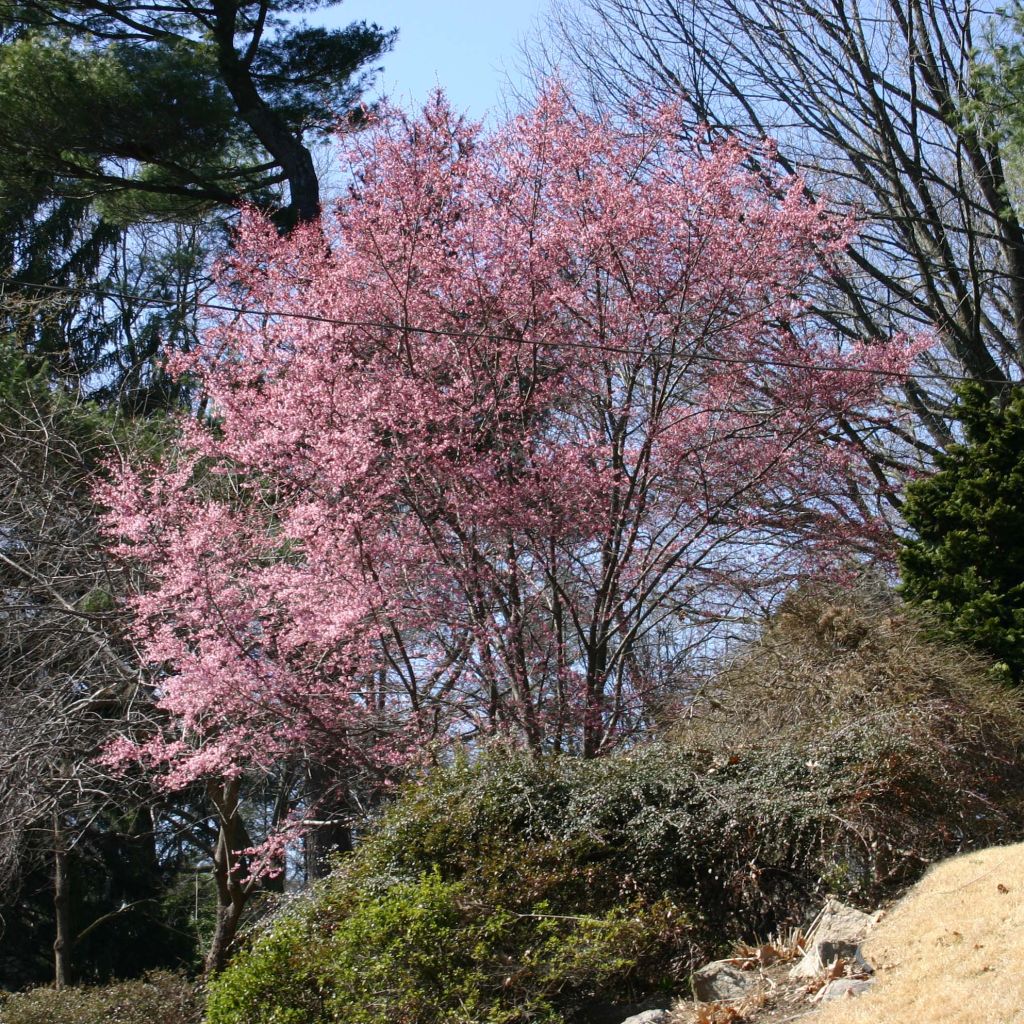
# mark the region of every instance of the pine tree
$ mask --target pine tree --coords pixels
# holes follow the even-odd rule
[[[1016,387],[1002,401],[989,399],[980,386],[972,385],[961,390],[959,409],[965,432],[965,440],[940,457],[938,472],[909,486],[904,514],[915,537],[906,543],[901,554],[904,593],[910,600],[934,608],[949,624],[956,639],[972,643],[1001,660],[1014,684],[1024,680],[1024,439],[1024,388]]]
[[[236,208],[245,203],[272,216],[281,231],[317,217],[320,209],[319,182],[310,147],[340,125],[361,119],[360,95],[372,74],[371,65],[391,44],[394,34],[363,22],[332,30],[298,23],[293,15],[331,8],[332,3],[277,0],[262,2],[65,4],[34,0],[6,8],[0,27],[0,218],[0,328],[54,377],[89,395],[139,414],[188,401],[188,386],[172,383],[160,367],[163,352],[191,349],[200,326],[199,299],[213,254],[225,251]],[[143,303],[121,298],[125,293],[145,295]]]

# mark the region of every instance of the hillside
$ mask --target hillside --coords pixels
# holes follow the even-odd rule
[[[864,945],[864,953],[877,970],[876,988],[858,999],[839,1000],[803,1018],[805,1024],[889,1024],[905,1021],[917,1024],[1009,1024],[1024,1021],[1024,973],[1020,970],[1024,954],[1024,843],[962,855],[935,866],[883,919]]]
[[[880,919],[860,948],[867,962],[875,969],[873,986],[861,996],[848,995],[810,1007],[820,997],[821,979],[798,981],[790,977],[792,962],[770,965],[744,1001],[703,1004],[679,1003],[671,1019],[674,1024],[862,1024],[1018,1024],[1024,1020],[1024,976],[1019,969],[1024,950],[1024,843],[1013,846],[997,846],[944,860],[934,866],[919,883],[881,913]]]

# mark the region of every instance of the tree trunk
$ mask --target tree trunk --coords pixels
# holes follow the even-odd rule
[[[54,811],[52,818],[54,869],[54,894],[53,901],[56,936],[53,944],[54,962],[54,987],[61,991],[71,983],[71,953],[73,942],[71,930],[70,895],[70,874],[68,853],[65,843],[65,838],[59,812]]]
[[[347,789],[332,784],[327,772],[322,767],[312,766],[309,773],[308,790],[308,803],[314,815],[324,823],[315,826],[306,836],[304,842],[305,866],[307,878],[311,880],[326,877],[332,869],[331,856],[352,851],[353,845],[352,831],[348,820],[351,810],[351,803]]]
[[[251,845],[238,809],[239,784],[237,780],[228,780],[222,783],[208,782],[207,789],[220,817],[220,827],[213,859],[213,871],[218,901],[217,906],[214,933],[205,959],[204,970],[208,976],[216,975],[226,966],[251,889],[252,882],[243,880],[247,868],[238,858],[237,852]]]
[[[264,100],[258,90],[249,65],[235,50],[238,5],[217,0],[213,5],[214,15],[212,34],[216,43],[219,70],[240,114],[266,149],[280,165],[289,183],[290,205],[278,219],[281,227],[287,230],[296,224],[316,222],[320,214],[319,183],[311,153],[285,122]]]
[[[209,978],[219,974],[226,966],[230,956],[231,948],[234,942],[245,903],[244,899],[234,901],[230,900],[226,903],[219,901],[216,913],[214,932],[204,963],[204,972]]]

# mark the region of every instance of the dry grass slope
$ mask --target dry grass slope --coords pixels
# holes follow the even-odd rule
[[[800,1024],[1017,1024],[1024,1021],[1024,843],[966,854],[937,865],[886,915],[864,945],[865,955],[877,968],[878,985],[865,996],[835,1002],[801,1019]]]

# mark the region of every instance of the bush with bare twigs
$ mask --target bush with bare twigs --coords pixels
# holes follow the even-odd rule
[[[938,639],[940,632],[928,617],[904,605],[880,585],[865,584],[853,589],[809,587],[788,597],[760,636],[731,659],[671,728],[672,742],[690,751],[709,751],[728,762],[794,760],[806,769],[807,793],[826,798],[833,809],[816,844],[835,863],[832,886],[874,894],[904,883],[931,861],[959,850],[1016,840],[1024,820],[1024,699],[992,679],[987,661]]]

